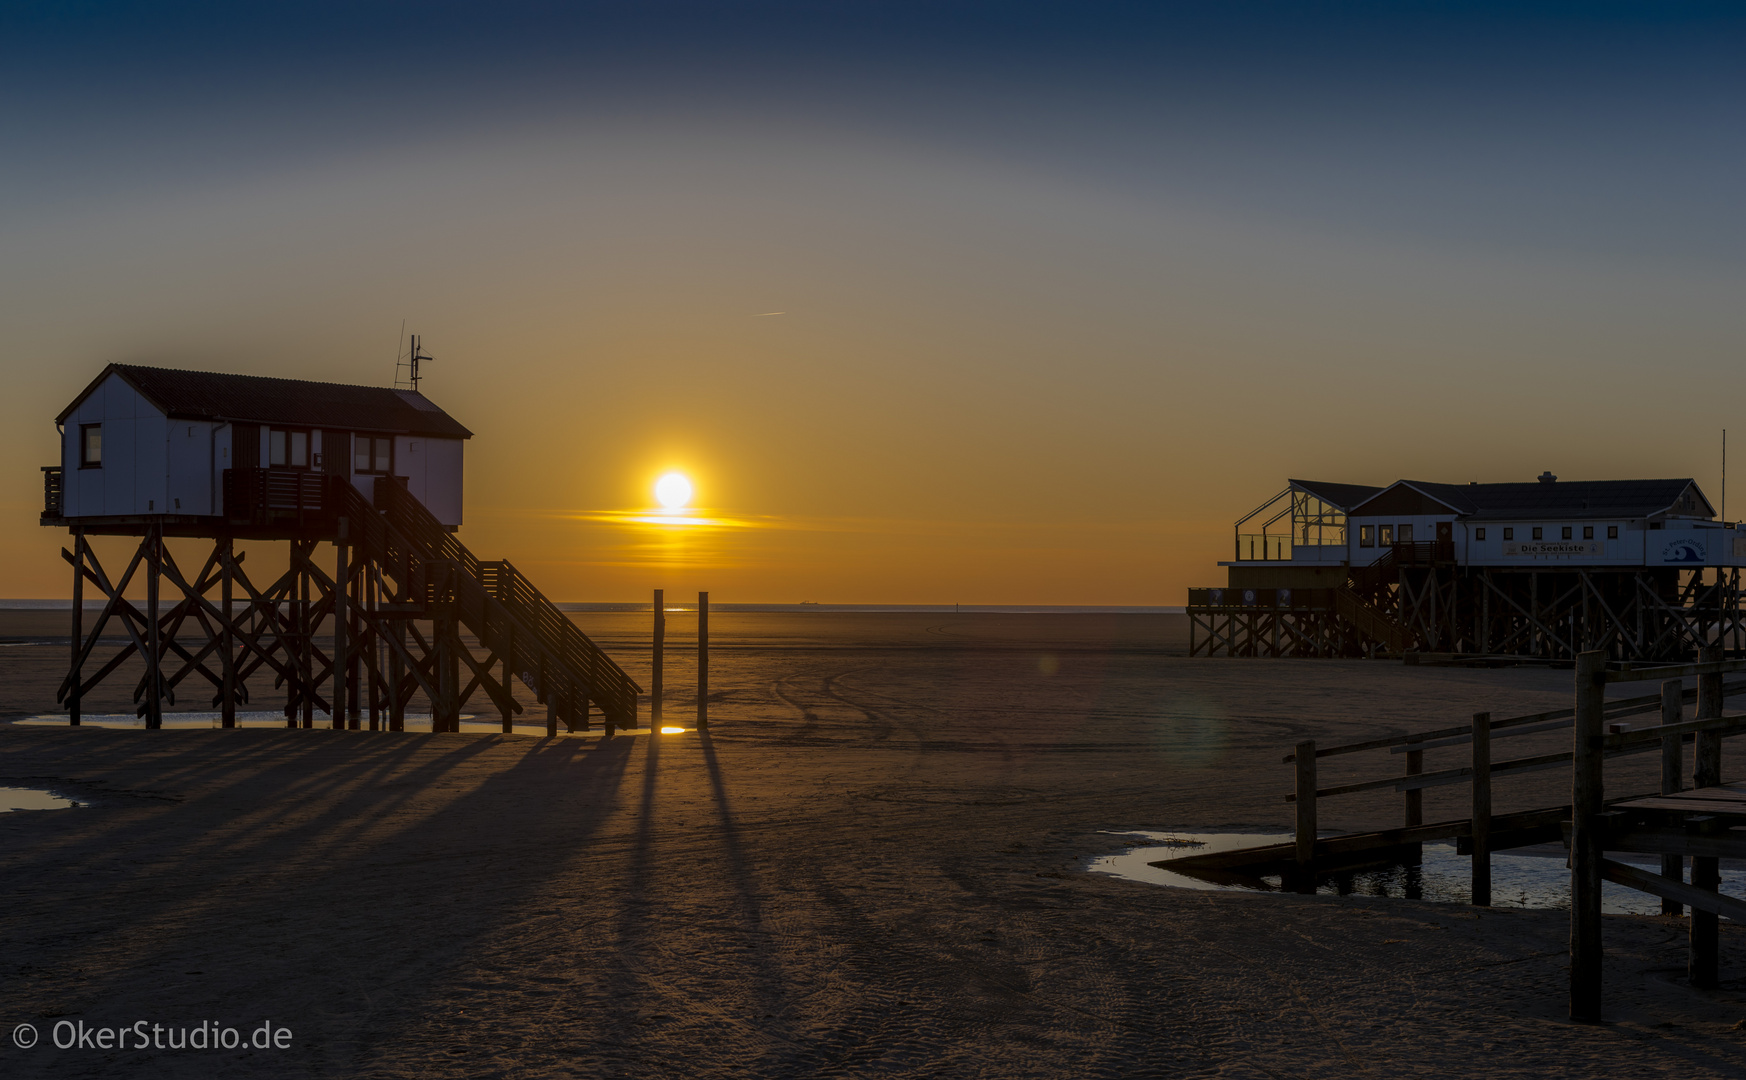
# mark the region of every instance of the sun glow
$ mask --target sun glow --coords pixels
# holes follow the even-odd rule
[[[679,510],[689,503],[693,495],[693,488],[689,479],[682,474],[676,472],[666,474],[659,478],[654,487],[655,496],[660,505],[670,511]]]

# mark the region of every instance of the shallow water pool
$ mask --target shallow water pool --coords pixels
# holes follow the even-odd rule
[[[1215,882],[1167,869],[1169,859],[1293,841],[1291,833],[1210,833],[1166,830],[1114,834],[1140,841],[1127,851],[1094,859],[1086,869],[1151,884],[1188,889],[1273,891],[1284,887],[1278,875],[1251,879],[1249,884]],[[1419,866],[1400,865],[1317,876],[1316,893],[1332,895],[1358,895],[1468,904],[1471,897],[1471,861],[1450,843],[1425,843]],[[1569,907],[1569,876],[1563,847],[1547,845],[1492,854],[1492,906],[1555,909]],[[1659,898],[1606,881],[1603,885],[1603,910],[1610,914],[1659,914]],[[1723,861],[1721,892],[1735,896],[1746,895],[1746,865]],[[1608,852],[1607,857],[1659,873],[1658,857]]]
[[[59,795],[49,790],[18,787],[0,787],[0,812],[31,810],[47,810],[73,808],[86,805]]]

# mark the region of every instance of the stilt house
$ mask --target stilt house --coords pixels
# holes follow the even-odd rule
[[[1534,482],[1457,485],[1403,480],[1381,487],[1297,480],[1235,524],[1235,546],[1225,586],[1189,590],[1193,652],[1209,655],[1366,655],[1414,652],[1569,659],[1584,648],[1608,648],[1620,659],[1664,659],[1691,655],[1703,643],[1743,648],[1738,568],[1746,564],[1746,532],[1716,519],[1715,509],[1693,479],[1561,482],[1547,471]]]
[[[498,711],[505,734],[525,707],[517,698],[518,681],[546,706],[546,733],[587,728],[597,708],[608,731],[635,726],[640,687],[507,560],[481,561],[454,535],[463,518],[463,450],[472,433],[417,391],[115,364],[108,367],[57,416],[61,462],[46,468],[42,525],[67,528],[74,542],[62,555],[73,567],[72,656],[59,696],[76,726],[84,695],[134,657],[145,659],[133,696],[146,727],[157,727],[180,687],[210,688],[224,728],[234,726],[239,704],[249,701],[251,677],[285,689],[285,723],[309,728],[319,712],[335,727],[403,728],[409,705],[422,695],[435,731],[457,731],[468,700],[482,696]],[[289,569],[272,582],[251,581],[236,541],[290,541]],[[92,537],[140,537],[124,570],[113,575],[101,565]],[[179,566],[165,537],[207,538],[213,545],[198,568]],[[127,644],[100,664],[94,659],[107,626],[117,619],[127,631]],[[105,599],[94,628],[85,627],[82,598],[88,585]],[[144,604],[128,590],[144,577]],[[323,565],[317,549],[330,543],[332,561]]]
[[[46,517],[89,524],[155,521],[172,531],[209,530],[217,518],[239,529],[266,527],[300,515],[312,525],[324,513],[322,477],[343,476],[368,498],[373,496],[376,477],[392,477],[449,529],[461,525],[463,510],[463,448],[472,433],[417,391],[254,376],[111,364],[55,419],[61,435],[61,466],[48,468]]]

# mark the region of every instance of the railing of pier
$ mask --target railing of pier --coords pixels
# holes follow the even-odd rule
[[[1598,1021],[1601,1017],[1602,963],[1602,881],[1607,880],[1662,897],[1664,913],[1679,914],[1683,903],[1691,904],[1689,979],[1696,988],[1714,989],[1719,979],[1719,914],[1746,919],[1746,903],[1720,895],[1719,852],[1737,855],[1746,845],[1737,838],[1711,836],[1706,855],[1693,843],[1632,845],[1629,850],[1663,851],[1661,875],[1604,858],[1610,813],[1604,785],[1604,761],[1623,754],[1662,751],[1662,796],[1677,795],[1683,789],[1683,744],[1693,742],[1692,790],[1720,787],[1723,738],[1746,733],[1746,714],[1724,715],[1725,674],[1746,670],[1746,660],[1723,660],[1721,645],[1702,649],[1698,663],[1629,670],[1607,670],[1604,652],[1583,652],[1576,659],[1572,752],[1572,799],[1569,835],[1571,878],[1570,955],[1570,1015],[1573,1020]],[[1663,724],[1630,731],[1607,724],[1605,693],[1609,683],[1662,679]],[[1700,836],[1713,825],[1728,830],[1729,816],[1682,813],[1676,830]],[[1695,720],[1683,720],[1683,678],[1697,677]],[[1692,848],[1690,883],[1685,878],[1682,848]]]
[[[1576,759],[1576,750],[1495,759],[1495,742],[1569,728],[1576,724],[1577,706],[1495,719],[1487,712],[1475,713],[1470,723],[1319,748],[1314,740],[1301,741],[1282,761],[1295,766],[1295,788],[1284,800],[1296,804],[1295,861],[1303,874],[1315,872],[1319,801],[1369,791],[1392,789],[1403,794],[1403,828],[1388,835],[1394,842],[1405,843],[1459,836],[1469,838],[1473,870],[1472,903],[1486,907],[1491,901],[1490,866],[1494,779],[1564,767]],[[1720,671],[1746,671],[1746,660],[1719,664],[1697,664],[1605,672],[1607,682],[1673,678],[1693,674],[1717,674],[1716,704],[1712,707],[1703,688],[1679,691],[1671,707],[1665,693],[1607,701],[1599,699],[1598,730],[1613,732],[1616,740],[1602,751],[1604,759],[1663,750],[1662,728],[1679,725],[1685,703],[1697,702],[1700,719],[1712,708],[1718,717],[1723,695],[1746,693],[1746,679],[1721,686]],[[1319,787],[1318,763],[1322,758],[1377,751],[1405,757],[1397,772],[1380,778]],[[1428,824],[1423,820],[1423,791],[1428,788],[1458,784],[1471,785],[1470,815],[1465,819]],[[1425,751],[1462,745],[1471,745],[1470,764],[1427,772],[1424,768]],[[1660,712],[1663,725],[1630,732],[1621,720]],[[1674,775],[1678,775],[1678,745],[1674,746]],[[1746,733],[1746,717],[1741,717],[1739,730]],[[1683,727],[1675,738],[1691,737]]]

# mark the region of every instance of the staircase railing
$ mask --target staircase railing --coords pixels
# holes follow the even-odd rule
[[[582,689],[620,726],[634,726],[640,687],[603,651],[508,561],[482,562],[399,483],[388,477],[376,480],[376,505],[383,515],[367,514],[383,527],[381,541],[391,559],[411,557],[410,562],[447,561],[460,571],[453,578],[464,615],[471,609],[488,625],[496,614],[513,621],[521,636],[523,656],[534,651],[526,646],[533,643],[549,661],[566,669],[569,680]],[[422,575],[422,584],[414,592],[420,595],[434,584],[434,575]],[[405,538],[408,553],[396,551],[395,533]],[[537,667],[519,674],[538,683]],[[474,628],[482,637],[489,625]],[[547,671],[547,677],[563,673]],[[358,503],[368,510],[360,495]]]
[[[1335,590],[1337,609],[1341,617],[1356,626],[1363,635],[1384,644],[1394,653],[1403,653],[1407,645],[1407,634],[1399,625],[1365,601],[1349,588],[1343,587]]]

